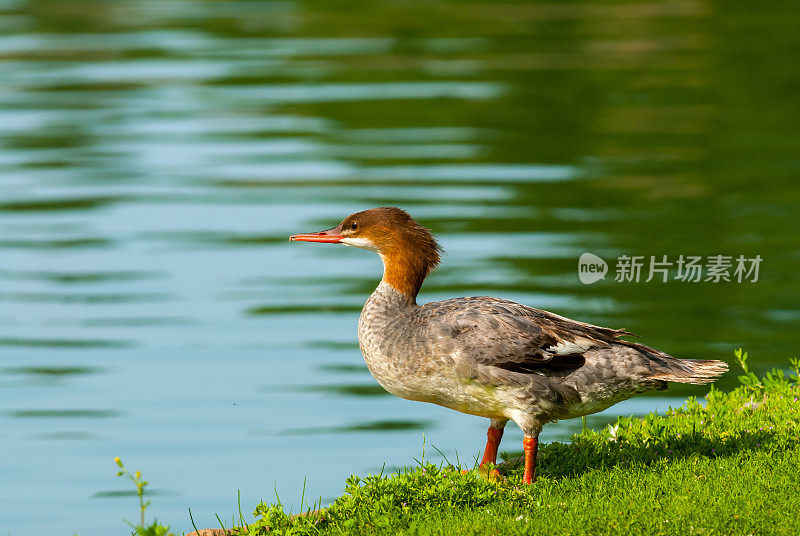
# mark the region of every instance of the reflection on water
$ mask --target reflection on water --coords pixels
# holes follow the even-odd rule
[[[401,205],[438,233],[447,253],[444,264],[423,288],[422,301],[469,294],[507,297],[591,322],[630,329],[650,344],[680,356],[728,359],[735,347],[746,346],[761,370],[797,353],[799,234],[794,232],[799,205],[798,46],[793,3],[776,2],[758,11],[691,1],[603,3],[448,2],[416,5],[357,3],[342,11],[325,2],[173,1],[0,1],[2,79],[0,83],[0,425],[0,519],[13,534],[73,531],[88,536],[106,534],[136,505],[108,504],[106,498],[130,495],[114,477],[114,455],[176,493],[159,496],[152,510],[176,530],[191,530],[186,508],[190,505],[200,526],[216,526],[213,514],[236,510],[236,489],[249,505],[277,486],[282,497],[299,496],[306,475],[310,492],[334,497],[348,474],[407,464],[421,452],[423,437],[449,457],[470,460],[479,454],[486,424],[480,419],[384,395],[366,371],[354,338],[357,313],[379,278],[379,260],[361,251],[287,244],[287,235],[330,227],[349,213],[374,206]],[[584,287],[576,276],[577,258],[588,250],[610,261],[621,255],[762,255],[762,278],[756,284],[615,283],[612,278]],[[601,427],[616,416],[666,408],[704,389],[677,385],[668,394],[636,398],[588,420]],[[581,428],[580,420],[548,425],[544,440],[562,439]],[[503,449],[516,450],[520,433],[509,428]]]
[[[121,416],[120,412],[108,410],[78,409],[22,409],[18,410],[4,412],[7,416],[18,418],[107,418]]]
[[[12,338],[0,338],[0,345],[8,347],[30,347],[59,348],[63,349],[70,348],[82,348],[113,347],[127,346],[131,344],[124,341],[96,340],[80,339],[34,339]]]
[[[29,435],[27,438],[38,440],[54,441],[67,440],[81,440],[79,441],[95,439],[92,435],[86,432],[80,431],[58,431],[56,432],[47,432]]]
[[[55,385],[57,384],[66,385],[70,377],[103,373],[106,371],[99,367],[75,366],[21,366],[17,367],[8,367],[0,368],[0,376],[11,382],[12,381],[24,382],[30,385]]]
[[[387,396],[390,394],[374,381],[373,383],[351,384],[338,384],[304,386],[297,389],[299,391],[306,391],[335,394],[343,396],[358,397]]]
[[[137,497],[139,493],[135,490],[114,490],[94,492],[91,496],[91,498],[107,498],[130,497]],[[179,495],[179,493],[172,491],[153,489],[146,489],[144,496],[147,497],[155,497],[167,495]]]
[[[405,420],[381,420],[379,421],[361,422],[357,424],[333,427],[321,427],[292,429],[281,432],[282,434],[293,435],[307,435],[351,433],[360,432],[389,432],[405,430],[422,430],[431,428],[433,425],[433,421]]]
[[[33,375],[46,378],[48,377],[53,378],[74,375],[97,373],[100,369],[89,367],[58,367],[54,366],[48,367],[43,366],[39,367],[33,366],[27,367],[12,367],[2,369],[2,373],[10,375],[16,374],[23,375]]]

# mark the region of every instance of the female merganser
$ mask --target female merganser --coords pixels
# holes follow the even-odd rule
[[[439,264],[441,250],[430,231],[416,222],[407,212],[395,207],[380,207],[350,215],[337,226],[321,232],[291,236],[289,240],[342,244],[378,252],[385,266],[381,282],[363,307],[358,324],[358,341],[369,370],[382,387],[401,398],[438,404],[462,412],[489,418],[488,439],[480,467],[496,463],[498,449],[507,420],[513,420],[524,431],[524,483],[530,484],[535,478],[538,435],[546,422],[592,414],[644,391],[665,389],[668,382],[703,384],[712,382],[729,368],[723,361],[679,359],[641,344],[620,340],[630,332],[583,323],[504,299],[488,297],[465,297],[418,305],[415,299],[426,276]]]

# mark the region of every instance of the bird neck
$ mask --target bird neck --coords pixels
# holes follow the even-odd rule
[[[396,320],[400,315],[417,307],[413,301],[409,301],[408,297],[397,290],[392,286],[382,280],[366,302],[362,310],[359,321],[359,337],[368,332],[377,330],[381,333],[388,324]]]
[[[416,305],[416,297],[430,268],[422,257],[405,250],[400,249],[380,254],[384,265],[384,270],[382,282],[390,286],[407,300],[411,305]]]

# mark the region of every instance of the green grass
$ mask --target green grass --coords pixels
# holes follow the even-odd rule
[[[643,418],[620,418],[615,424],[599,431],[586,429],[567,442],[542,445],[539,457],[539,479],[533,486],[521,486],[521,468],[509,463],[504,482],[490,482],[474,471],[462,476],[458,467],[423,464],[398,474],[348,478],[344,494],[324,509],[301,516],[288,515],[281,504],[259,504],[255,510],[256,521],[236,531],[241,535],[414,534],[426,535],[551,534],[662,534],[667,535],[800,534],[800,391],[796,360],[791,361],[796,372],[788,377],[778,369],[759,379],[747,369],[746,355],[738,351],[737,357],[744,370],[739,388],[727,393],[711,389],[705,405],[690,397],[683,406],[660,415],[651,414]]]

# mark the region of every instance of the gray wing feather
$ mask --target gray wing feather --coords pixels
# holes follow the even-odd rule
[[[607,347],[616,342],[619,336],[629,334],[623,330],[615,330],[575,321],[541,310],[528,307],[512,301],[486,297],[471,297],[449,300],[423,305],[419,310],[426,318],[426,324],[439,332],[439,340],[447,339],[457,353],[477,365],[484,365],[521,373],[534,373],[543,369],[580,367],[583,363],[582,354],[591,348]]]

